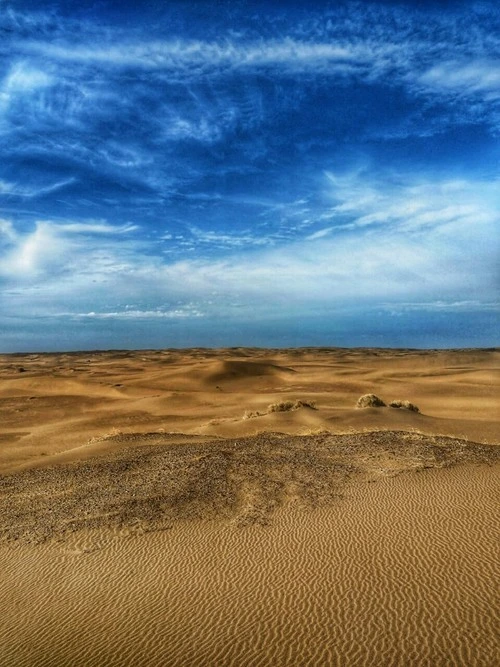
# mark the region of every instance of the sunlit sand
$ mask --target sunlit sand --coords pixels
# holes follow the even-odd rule
[[[0,600],[0,665],[348,665],[499,665],[500,659],[497,630],[500,607],[495,585],[500,573],[497,558],[500,442],[499,350],[422,351],[310,349],[298,350],[187,350],[0,356]],[[356,401],[365,393],[379,396],[386,406],[356,408]],[[389,406],[392,401],[410,401],[418,410]]]

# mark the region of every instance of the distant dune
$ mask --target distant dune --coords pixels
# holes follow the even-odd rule
[[[347,665],[492,666],[500,663],[500,650],[496,628],[500,605],[494,583],[500,576],[497,556],[500,455],[500,350],[443,351],[332,349],[267,350],[236,348],[0,356],[0,598],[4,601],[0,624],[0,662],[1,666],[116,665]],[[361,401],[369,407],[356,407],[359,398],[371,393],[382,399]]]
[[[239,348],[234,350],[180,350],[17,355],[0,355],[0,406],[2,410],[0,471],[15,470],[20,466],[45,465],[61,453],[83,457],[103,449],[102,442],[95,448],[96,441],[116,432],[127,433],[168,432],[228,436],[242,436],[272,430],[288,433],[307,433],[311,430],[338,432],[371,429],[418,429],[425,433],[462,437],[481,442],[499,442],[499,424],[500,350],[425,351],[320,349],[268,350]],[[359,397],[370,392],[380,396],[386,404],[393,400],[407,400],[419,406],[421,414],[389,408],[355,409]],[[266,412],[269,404],[288,400],[313,401],[318,409],[312,414],[306,410],[264,415],[255,419],[244,419],[245,413]]]

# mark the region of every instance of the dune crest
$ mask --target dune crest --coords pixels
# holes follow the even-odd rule
[[[205,381],[218,382],[222,382],[244,380],[268,376],[281,377],[295,373],[293,369],[272,363],[266,363],[254,361],[226,360],[228,361],[215,362],[206,372]]]

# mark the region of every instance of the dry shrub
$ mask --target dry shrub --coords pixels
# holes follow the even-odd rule
[[[393,408],[401,408],[413,411],[414,412],[420,412],[419,408],[408,400],[394,400],[390,402],[389,406]]]
[[[386,405],[383,400],[374,394],[367,394],[360,397],[357,402],[356,405],[357,408],[378,407],[385,407]]]
[[[265,412],[253,411],[245,411],[242,419],[249,419],[276,412],[283,412],[294,411],[301,408],[307,408],[317,410],[315,403],[311,401],[299,400],[292,401],[292,400],[283,401],[269,405]]]
[[[288,400],[269,405],[267,409],[267,413],[278,412],[282,412],[293,411],[305,407],[312,409],[317,409],[313,402],[298,400],[294,401]]]

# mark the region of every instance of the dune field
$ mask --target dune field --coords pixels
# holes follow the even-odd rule
[[[500,350],[264,349],[233,348],[220,350],[208,349],[0,355],[0,666],[197,665],[206,666],[494,666],[500,664],[499,620]],[[356,408],[359,397],[375,393],[385,406]],[[389,406],[397,401],[409,401],[419,409]]]

